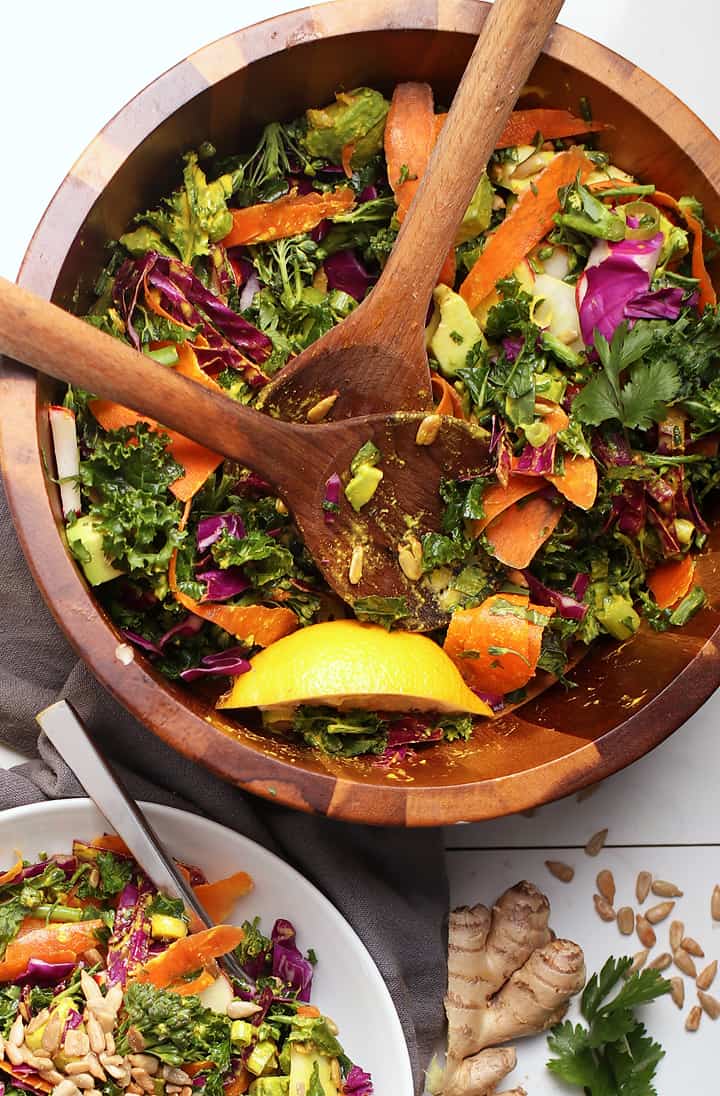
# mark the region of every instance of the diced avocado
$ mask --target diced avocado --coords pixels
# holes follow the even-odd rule
[[[259,1076],[264,1073],[277,1066],[277,1056],[275,1044],[269,1041],[262,1041],[257,1043],[248,1057],[245,1063],[247,1070],[254,1075]]]
[[[433,291],[434,300],[440,311],[440,321],[435,332],[430,341],[430,349],[437,360],[441,374],[452,379],[466,363],[468,352],[479,342],[485,345],[485,339],[478,323],[462,297],[447,286],[440,284]]]
[[[541,338],[543,348],[564,364],[570,367],[578,367],[581,363],[581,358],[579,354],[554,335],[547,331],[542,331]],[[558,403],[566,386],[566,379],[556,370],[560,378],[562,389],[560,396],[547,398],[554,398]],[[542,378],[548,374],[542,374]]]
[[[161,914],[151,914],[151,934],[153,938],[172,939],[179,939],[188,935],[188,927],[185,921],[180,918]]]
[[[255,1039],[258,1033],[257,1028],[248,1022],[243,1020],[234,1020],[231,1026],[231,1038],[232,1042],[244,1048],[250,1046]]]
[[[524,427],[525,436],[529,444],[534,447],[540,447],[546,443],[550,436],[550,428],[542,420],[538,420]]]
[[[680,258],[688,253],[688,234],[686,229],[673,224],[666,216],[660,213],[659,228],[663,235],[663,243],[658,261],[658,267],[663,267],[672,259]]]
[[[251,1083],[248,1091],[250,1096],[288,1096],[290,1089],[290,1078],[286,1076],[284,1077],[273,1077],[259,1078]]]
[[[595,588],[595,614],[597,618],[611,636],[621,641],[629,639],[638,629],[640,625],[640,619],[633,607],[630,599],[610,591],[606,585],[601,583]]]
[[[73,554],[80,563],[88,581],[94,587],[115,578],[122,573],[113,564],[104,553],[102,533],[96,521],[89,515],[84,515],[66,527],[66,533],[69,546]]]
[[[336,102],[324,108],[306,110],[307,128],[304,143],[310,155],[327,159],[337,164],[341,162],[344,148],[351,143],[353,147],[350,163],[353,168],[360,168],[382,150],[385,122],[390,105],[380,92],[366,87],[360,87],[348,92],[336,93]]]
[[[70,1013],[75,1010],[75,1004],[71,998],[62,998],[50,1012],[47,1020],[33,1031],[26,1035],[25,1041],[28,1047],[34,1052],[40,1051],[43,1037],[48,1023],[52,1015],[59,1015],[62,1021],[65,1021]]]
[[[299,1096],[310,1091],[310,1085],[313,1078],[313,1074],[316,1070],[316,1079],[319,1083],[322,1096],[340,1096],[340,1092],[332,1079],[331,1059],[314,1051],[303,1053],[296,1044],[292,1044],[291,1053],[290,1086],[290,1096]]]
[[[357,512],[370,501],[383,477],[383,471],[368,464],[361,464],[352,478],[345,487],[345,494],[353,509]]]
[[[494,192],[488,176],[484,173],[481,177],[458,230],[455,240],[456,246],[478,236],[487,229],[491,221]]]

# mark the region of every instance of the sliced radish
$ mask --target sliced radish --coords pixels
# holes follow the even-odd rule
[[[555,278],[562,279],[566,277],[569,271],[569,256],[566,248],[559,246],[554,246],[552,255],[548,258],[541,261],[545,273]]]
[[[76,427],[75,414],[70,409],[60,406],[50,406],[49,415],[56,466],[60,489],[62,510],[65,517],[73,513],[79,514],[81,510],[81,494],[78,480],[80,468],[80,458]]]
[[[234,995],[231,984],[225,975],[221,974],[213,983],[199,993],[198,996],[204,1006],[221,1015],[226,1015],[227,1011],[227,1007],[233,999]]]

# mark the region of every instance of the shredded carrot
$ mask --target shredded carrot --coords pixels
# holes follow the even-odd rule
[[[297,1009],[297,1015],[308,1018],[318,1018],[321,1014],[319,1010],[316,1006],[309,1004],[300,1004]]]
[[[250,1085],[254,1079],[252,1075],[246,1070],[244,1066],[240,1066],[239,1070],[230,1081],[223,1086],[223,1096],[240,1096],[248,1091]]]
[[[214,983],[216,979],[215,975],[206,970],[202,970],[197,976],[187,981],[178,981],[166,987],[172,992],[182,996],[194,995],[200,993]]]
[[[176,551],[171,558],[168,571],[168,580],[170,588],[177,602],[197,616],[210,621],[241,640],[265,647],[297,629],[298,623],[297,615],[289,609],[281,607],[268,607],[260,605],[230,606],[198,602],[178,589],[176,579]]]
[[[523,613],[528,610],[538,611],[538,607],[530,604],[527,596],[512,594],[500,594],[489,597],[478,607],[453,613],[444,646],[446,652],[455,662],[465,680],[474,688],[490,693],[504,694],[524,686],[534,674],[540,649],[534,632],[531,639],[531,627],[542,635],[541,627],[530,622]],[[554,610],[539,609],[547,616]]]
[[[717,296],[711,279],[705,266],[703,247],[703,226],[690,212],[682,208],[676,199],[665,193],[656,191],[647,196],[647,200],[662,207],[671,209],[681,218],[685,221],[693,236],[691,263],[692,276],[698,280],[699,287],[698,310],[702,312],[707,305],[715,306],[717,302]]]
[[[227,877],[211,883],[197,885],[194,889],[197,896],[209,914],[212,920],[216,922],[223,922],[229,917],[237,900],[251,892],[254,886],[252,877],[247,872],[239,871]]]
[[[438,276],[438,284],[442,284],[446,285],[452,289],[455,285],[456,273],[457,269],[456,264],[455,248],[451,247]]]
[[[470,535],[477,538],[491,522],[507,509],[518,501],[543,489],[545,485],[542,478],[519,475],[513,475],[505,486],[500,483],[492,484],[485,488],[482,499],[484,517],[472,521],[470,527]]]
[[[352,157],[354,153],[356,145],[356,141],[350,141],[343,147],[341,155],[341,162],[345,175],[349,180],[352,176]]]
[[[522,569],[527,567],[540,547],[552,534],[562,514],[562,507],[555,502],[541,496],[533,496],[519,501],[507,508],[486,527],[485,534],[492,555],[507,566]]]
[[[19,855],[16,863],[9,869],[0,875],[0,885],[10,883],[17,879],[21,874],[23,870],[23,859]]]
[[[0,981],[13,981],[26,971],[28,961],[32,958],[50,963],[70,962],[83,952],[98,945],[98,934],[104,929],[104,923],[99,918],[87,921],[72,923],[51,924],[28,932],[20,937],[16,937],[7,946],[4,959],[0,964]]]
[[[215,1063],[208,1059],[184,1064],[183,1068],[190,1077],[195,1077],[199,1073],[205,1072],[214,1068]]]
[[[537,398],[535,402],[542,410],[542,423],[549,428],[551,435],[555,435],[568,427],[569,423],[569,417],[560,405],[553,401],[547,400],[543,398]]]
[[[659,608],[664,609],[672,606],[688,593],[694,578],[696,564],[694,558],[688,554],[677,560],[668,561],[657,566],[647,578],[647,584],[652,593]]]
[[[8,1062],[0,1061],[0,1070],[17,1081],[19,1089],[34,1092],[39,1091],[45,1093],[50,1093],[54,1086],[50,1083],[44,1080],[38,1075],[33,1073],[28,1078],[27,1066],[22,1066],[14,1067]],[[32,1089],[28,1083],[30,1079],[32,1083]]]
[[[556,487],[559,492],[570,502],[582,509],[589,510],[594,504],[597,495],[598,477],[596,464],[592,458],[577,455],[571,456],[565,455],[563,475],[547,474],[545,478]]]
[[[384,146],[387,165],[388,179],[396,200],[398,221],[402,223],[419,185],[420,180],[427,166],[436,138],[432,88],[427,83],[405,82],[395,87],[384,130]]]
[[[123,855],[129,856],[133,855],[122,838],[115,834],[103,834],[94,838],[90,843],[91,848],[109,851]]]
[[[327,193],[312,191],[306,194],[293,194],[268,202],[232,211],[233,227],[230,232],[222,241],[223,246],[228,247],[265,242],[309,232],[325,219],[350,210],[354,205],[354,193],[351,188],[343,187]]]
[[[439,374],[432,372],[431,379],[433,398],[438,401],[435,405],[435,410],[438,414],[447,415],[463,419],[465,418],[460,397],[455,387]]]
[[[150,983],[159,989],[176,983],[186,974],[204,967],[210,961],[228,953],[238,946],[244,938],[244,931],[239,927],[227,925],[217,925],[200,932],[175,940],[164,952],[148,960],[137,973],[135,977],[138,982]]]
[[[514,111],[510,116],[495,146],[499,149],[519,145],[529,145],[534,143],[536,135],[540,134],[545,140],[551,140],[600,131],[611,127],[606,123],[595,121],[587,122],[566,110],[540,108]]]
[[[458,290],[471,309],[475,310],[495,287],[498,281],[512,272],[518,264],[543,238],[552,227],[554,214],[559,210],[558,190],[572,182],[578,174],[584,179],[593,170],[593,166],[581,149],[574,147],[557,155],[535,180],[535,186],[524,191],[509,214],[494,233],[489,236],[485,247]]]

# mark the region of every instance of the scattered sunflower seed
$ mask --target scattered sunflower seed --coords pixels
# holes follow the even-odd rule
[[[309,423],[317,423],[323,421],[327,416],[337,400],[340,392],[335,392],[320,400],[308,410],[306,418]]]
[[[649,950],[645,949],[637,953],[633,958],[633,962],[624,975],[626,979],[640,970],[645,966],[649,955]]]
[[[638,914],[636,918],[636,931],[639,939],[645,948],[651,948],[655,946],[656,940],[656,934],[651,924],[644,915]]]
[[[688,1015],[685,1024],[685,1029],[689,1032],[694,1032],[698,1030],[702,1014],[702,1010],[700,1006],[693,1006]]]
[[[691,955],[698,958],[704,958],[705,954],[703,949],[695,939],[690,937],[683,937],[680,946]]]
[[[682,1009],[684,1005],[685,995],[685,985],[683,979],[678,976],[675,976],[670,979],[671,985],[671,998],[678,1008]]]
[[[648,965],[648,969],[663,971],[667,969],[671,966],[673,960],[672,956],[668,951],[655,957]]]
[[[703,969],[697,978],[697,987],[701,990],[705,991],[709,989],[715,978],[719,964],[714,960]]]
[[[616,914],[613,908],[607,900],[600,895],[594,894],[593,899],[596,911],[602,920],[610,923],[616,919]]]
[[[415,440],[417,445],[430,445],[436,440],[441,424],[441,416],[438,414],[430,414],[423,418],[418,427]]]
[[[592,835],[585,846],[585,851],[587,855],[593,857],[598,855],[604,846],[608,835],[608,829],[606,828]]]
[[[683,892],[673,883],[661,880],[657,880],[652,883],[651,889],[653,894],[659,897],[668,898],[677,898],[683,896]]]
[[[715,885],[712,893],[711,902],[711,915],[714,921],[720,921],[720,885]]]
[[[635,927],[635,913],[631,907],[625,906],[618,910],[617,917],[618,928],[623,935],[631,935]]]
[[[674,954],[674,961],[676,966],[685,974],[693,978],[697,978],[697,971],[695,963],[691,956],[680,947]]]
[[[597,889],[603,898],[612,905],[614,901],[616,893],[616,887],[614,877],[611,871],[604,869],[597,874],[596,881]]]
[[[657,904],[646,911],[645,915],[648,921],[653,925],[657,924],[666,919],[675,907],[675,901],[666,901]]]
[[[646,899],[649,893],[652,882],[652,874],[646,871],[640,871],[637,877],[636,886],[636,896],[638,903],[643,903]]]
[[[564,883],[568,883],[573,880],[575,873],[574,868],[563,862],[550,860],[546,860],[545,865],[550,873],[555,877]]]
[[[671,922],[669,933],[669,938],[670,948],[673,953],[681,946],[684,934],[684,924],[677,920]]]
[[[708,1016],[714,1021],[720,1017],[720,1001],[712,995],[701,990],[698,990],[698,998],[703,1009]]]

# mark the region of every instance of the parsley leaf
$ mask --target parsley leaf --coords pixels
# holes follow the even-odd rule
[[[680,375],[672,362],[660,359],[647,363],[641,360],[655,338],[650,325],[637,325],[629,333],[625,322],[617,327],[610,344],[600,332],[595,331],[595,345],[603,370],[588,382],[573,402],[572,415],[587,425],[599,425],[607,420],[616,419],[629,428],[648,429],[653,422],[661,421],[666,413],[666,404],[679,393],[681,385]],[[626,368],[630,368],[629,380],[622,386],[621,375]]]
[[[181,899],[173,898],[159,892],[154,897],[147,909],[148,916],[155,914],[173,917],[183,920],[187,920],[184,904]]]
[[[179,1066],[190,1061],[211,1061],[221,1073],[228,1069],[231,1051],[229,1019],[204,1007],[196,996],[183,996],[158,989],[151,985],[132,982],[126,990],[124,1002],[125,1014],[117,1036],[118,1051],[123,1055],[129,1052],[128,1031],[132,1026],[143,1036],[146,1051],[170,1066]]]
[[[94,865],[98,868],[100,879],[96,886],[90,885],[89,876],[85,876],[78,889],[79,897],[91,897],[105,899],[117,894],[130,882],[133,872],[133,864],[131,860],[114,856],[111,852],[99,851]]]
[[[293,730],[308,744],[315,747],[332,756],[353,757],[368,753],[381,754],[385,748],[387,741],[387,725],[376,713],[362,710],[341,712],[331,708],[301,706],[294,711]]]
[[[657,1065],[664,1053],[661,1047],[648,1036],[644,1026],[635,1018],[633,1010],[671,991],[670,983],[656,970],[645,970],[629,976],[615,997],[610,996],[629,971],[633,961],[628,958],[617,959],[610,957],[600,972],[589,980],[581,999],[581,1011],[589,1026],[575,1025],[568,1021],[554,1028],[548,1038],[548,1047],[552,1055],[547,1064],[549,1070],[568,1083],[582,1088],[587,1096],[655,1096],[655,1089],[652,1083]]]
[[[0,1036],[4,1037],[7,1036],[17,1014],[21,990],[20,986],[12,985],[2,987],[0,991]]]
[[[17,896],[0,905],[0,957],[4,955],[7,945],[16,936],[22,922],[28,911]]]

